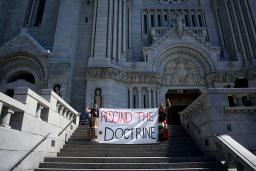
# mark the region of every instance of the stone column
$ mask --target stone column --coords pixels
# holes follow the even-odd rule
[[[127,0],[124,0],[123,13],[123,52],[126,52],[127,46]]]
[[[36,112],[36,119],[37,117],[40,121],[41,119],[41,115],[43,108],[43,106],[39,105]]]
[[[118,17],[119,21],[118,22],[118,60],[116,61],[120,62],[121,61],[122,49],[122,42],[123,44],[122,39],[122,35],[123,37],[122,30],[123,32],[122,27],[123,11],[123,6],[122,8],[123,2],[122,0],[119,0],[119,8],[118,13],[119,11]]]
[[[247,24],[244,17],[243,11],[240,4],[240,1],[236,0],[236,1],[238,5],[239,11],[241,16],[242,24],[243,29],[244,27],[246,37],[247,45],[248,46],[250,55],[249,60],[251,60],[254,56],[254,55],[251,42],[249,33],[247,28]]]
[[[238,52],[237,42],[235,36],[234,30],[231,18],[229,10],[227,5],[227,1],[225,0],[224,0],[224,4],[226,12],[227,12],[229,24],[232,37],[233,43],[235,50],[236,55],[238,56],[239,53]]]
[[[1,115],[3,104],[4,103],[0,102],[0,117]]]
[[[93,18],[94,16],[93,23],[92,36],[91,51],[91,57],[94,57],[95,43],[95,32],[96,24],[97,20],[96,22],[97,18],[97,12],[98,0],[95,0],[94,9],[94,14]]]
[[[7,128],[11,128],[9,124],[10,124],[11,115],[14,114],[14,109],[13,109],[9,107],[5,107],[7,108],[3,108],[2,117],[1,115],[2,120],[0,124],[0,126]]]
[[[234,16],[235,23],[234,23],[238,31],[238,35],[241,46],[242,53],[243,57],[246,57],[246,52],[244,44],[243,39],[241,32],[241,31],[238,19],[237,12],[235,9],[233,0],[230,1],[232,9]]]
[[[129,93],[130,91],[129,96],[130,96],[129,99],[129,103],[131,110],[133,107],[133,102],[132,104],[133,100],[133,87],[129,87]]]
[[[152,105],[151,97],[151,88],[148,88],[148,96],[149,100],[148,103],[149,101],[149,106],[147,107],[152,108],[152,107],[151,103]]]
[[[113,24],[113,0],[110,0],[109,3],[109,12],[108,16],[109,14],[108,21],[108,44],[107,53],[108,51],[107,57],[110,58],[112,57],[112,53],[113,47],[112,48],[113,43],[112,45],[113,31],[113,26],[112,28]]]
[[[131,15],[132,11],[130,7],[129,9],[129,47],[127,48],[132,48],[132,13]]]
[[[64,109],[63,113],[63,117],[66,118],[67,118],[67,114],[68,110],[66,109]]]
[[[156,107],[157,106],[156,103],[156,92],[153,88],[153,106]]]
[[[256,29],[255,31],[256,27],[255,29],[253,22],[253,17],[249,9],[249,8],[248,4],[249,6],[248,1],[244,1],[247,14],[249,19],[250,25],[253,35],[254,41],[256,41]],[[233,4],[233,1],[232,2]]]
[[[63,112],[64,108],[65,107],[61,106],[59,112],[60,116],[63,116]]]
[[[139,104],[138,102],[139,105],[140,110],[142,107],[142,88],[140,87],[138,87],[138,98]]]
[[[161,91],[157,90],[157,108],[158,106],[161,102],[160,101],[160,92]]]
[[[58,102],[56,105],[56,112],[59,113],[60,108],[60,104]]]
[[[118,48],[117,40],[118,42],[117,38],[118,24],[118,0],[115,0],[114,5],[114,24],[113,28],[114,26],[113,33],[113,62],[115,63],[117,59],[117,46]]]

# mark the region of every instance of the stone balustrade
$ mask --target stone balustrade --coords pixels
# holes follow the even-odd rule
[[[49,133],[50,133],[49,137],[22,162],[16,170],[29,170],[38,167],[38,164],[43,161],[43,157],[54,157],[64,145],[67,140],[72,134],[79,123],[79,113],[51,90],[42,90],[41,95],[39,95],[27,88],[16,88],[13,99],[0,92],[0,132],[1,136],[0,151],[0,159],[3,165],[0,165],[0,170],[8,170],[20,159],[35,145],[44,137]],[[75,116],[76,118],[70,126],[59,136],[58,135],[73,119]]]
[[[184,110],[180,113],[181,121],[182,125],[188,133],[194,140],[203,152],[212,155],[218,156],[218,150],[216,147],[216,139],[215,135],[228,134],[237,141],[243,146],[248,149],[254,153],[256,153],[256,138],[248,138],[256,136],[256,124],[255,126],[256,118],[256,105],[255,101],[256,93],[256,88],[246,88],[242,89],[234,88],[214,88],[207,90],[209,91],[199,97],[191,104]]]
[[[206,27],[184,27],[184,30],[189,32],[193,34],[197,39],[202,41],[203,42],[207,42],[209,38],[208,37],[208,32]],[[153,42],[154,42],[160,38],[161,37],[168,33],[168,32],[172,30],[174,31],[174,27],[152,27],[150,32],[151,38],[152,36]]]
[[[193,32],[196,37],[200,40],[204,42],[207,42],[209,38],[208,37],[208,32],[206,27],[185,27],[185,30],[192,32]]]
[[[221,153],[223,153],[223,154],[225,158],[225,164],[226,168],[236,168],[237,170],[238,171],[247,171],[252,170],[250,171],[256,170],[256,156],[253,154],[248,150],[241,145],[231,137],[228,135],[219,135],[221,136],[216,136],[217,140],[216,144]]]

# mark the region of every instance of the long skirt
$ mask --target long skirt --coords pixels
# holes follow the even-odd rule
[[[97,117],[93,117],[91,118],[90,127],[90,135],[91,141],[96,141],[98,136],[99,128],[99,119]]]

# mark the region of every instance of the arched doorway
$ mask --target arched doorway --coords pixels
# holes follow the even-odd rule
[[[173,125],[179,125],[180,123],[180,119],[179,112],[183,111],[183,110],[197,98],[199,97],[201,93],[199,89],[178,89],[174,90],[168,90],[165,96],[166,100],[168,99],[170,101],[171,105],[171,106],[168,111],[168,115],[167,120],[168,120],[168,124]]]
[[[44,70],[41,64],[42,63],[33,57],[20,55],[14,56],[16,55],[12,56],[8,56],[0,60],[0,91],[3,92],[12,97],[14,92],[14,89],[18,87],[27,87],[38,93],[43,88],[44,84],[44,76],[45,78]]]

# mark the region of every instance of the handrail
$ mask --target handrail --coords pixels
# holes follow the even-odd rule
[[[80,113],[74,117],[67,125],[68,126],[65,126],[62,130],[61,132],[60,130],[60,134],[59,132],[58,137],[67,129],[69,125],[71,125],[74,120],[79,116],[82,114]]]
[[[41,140],[30,150],[17,162],[15,164],[9,171],[13,171],[17,166],[29,156],[32,152],[46,140],[51,133],[50,132]]]
[[[227,150],[233,157],[234,159],[240,163],[241,165],[247,169],[256,170],[256,156],[253,154],[248,150],[236,141],[231,137],[228,135],[223,135],[217,136],[215,135],[218,141],[217,142],[222,148]]]

